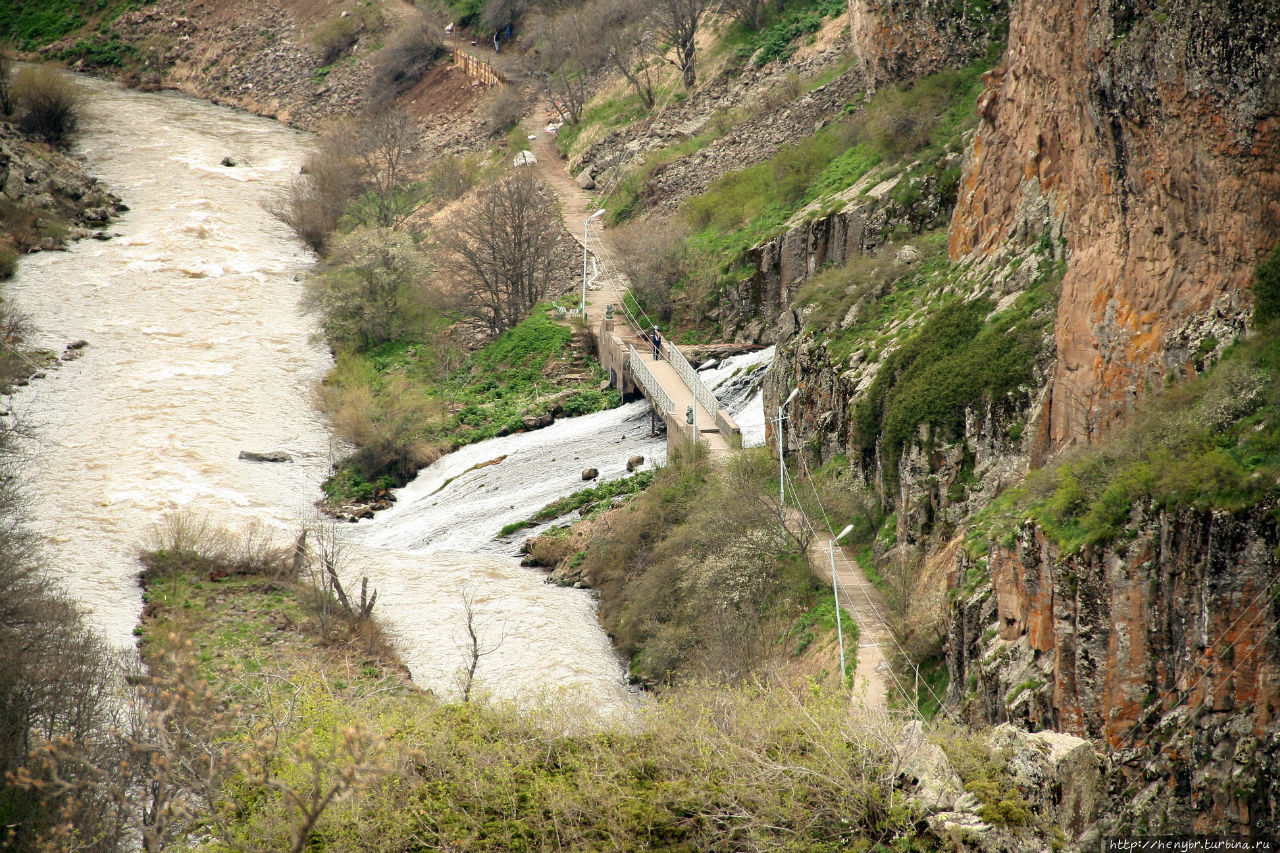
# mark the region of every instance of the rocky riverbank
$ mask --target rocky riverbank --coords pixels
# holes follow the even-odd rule
[[[105,229],[111,219],[127,209],[126,205],[102,183],[88,174],[78,160],[51,147],[28,140],[11,124],[0,121],[0,257],[9,252],[11,257],[31,252],[64,249],[69,241],[90,237],[107,240],[111,235]]]

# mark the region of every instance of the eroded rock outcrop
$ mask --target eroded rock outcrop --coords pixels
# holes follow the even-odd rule
[[[1037,0],[1013,5],[1008,49],[979,102],[982,122],[971,151],[950,233],[952,256],[995,255],[1047,233],[1064,236],[1070,257],[1056,324],[1057,365],[1046,419],[1051,448],[1093,436],[1122,415],[1147,383],[1188,372],[1199,350],[1219,351],[1243,332],[1251,301],[1249,286],[1254,264],[1280,237],[1280,19],[1271,0],[1245,0],[1225,4],[1186,0],[1156,4],[1126,0]]]
[[[1278,543],[1274,505],[1237,512],[1183,510],[1166,512],[1149,506],[1134,508],[1126,541],[1065,554],[1032,522],[1025,523],[1010,546],[995,545],[977,561],[961,553],[952,586],[958,596],[949,631],[950,701],[976,723],[1012,722],[1031,729],[1052,728],[1084,737],[1113,749],[1118,774],[1111,817],[1119,828],[1145,827],[1173,832],[1218,832],[1272,837],[1280,828],[1280,644],[1273,631],[1280,620]]]

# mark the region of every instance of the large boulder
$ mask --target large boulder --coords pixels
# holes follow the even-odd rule
[[[903,727],[898,744],[895,745],[897,786],[907,794],[908,800],[928,814],[951,810],[964,792],[962,782],[942,749],[928,740],[920,722],[914,721]]]
[[[990,743],[992,748],[1002,750],[1008,757],[1007,767],[1019,788],[1032,804],[1071,839],[1076,838],[1097,819],[1101,800],[1105,794],[1103,761],[1089,742],[1068,734],[1050,731],[1028,733],[1006,722],[993,730]]]
[[[247,461],[276,463],[289,462],[293,461],[291,455],[282,451],[275,451],[262,453],[250,451],[241,451],[239,454],[239,459]]]
[[[626,465],[626,469],[629,473],[633,472],[644,464],[645,457],[641,455],[637,455],[629,458]]]
[[[583,481],[589,481],[598,478],[599,474],[598,470],[595,468],[588,468],[583,470],[581,476]]]

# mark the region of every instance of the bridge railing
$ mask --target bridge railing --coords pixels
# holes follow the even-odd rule
[[[718,401],[714,395],[703,383],[688,361],[674,344],[668,340],[666,348],[668,359],[680,377],[691,391],[699,404],[714,418],[720,408]]]
[[[631,371],[636,381],[647,393],[660,412],[665,414],[674,411],[674,406],[673,402],[656,378],[650,369],[646,366],[633,345],[628,345]]]

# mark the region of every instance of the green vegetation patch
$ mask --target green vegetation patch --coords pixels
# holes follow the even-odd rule
[[[749,34],[736,49],[737,57],[742,60],[751,59],[756,67],[762,67],[773,60],[784,61],[790,58],[797,48],[796,41],[802,36],[815,33],[821,28],[824,18],[838,16],[848,11],[843,0],[810,0],[803,3],[786,6],[776,18],[758,32]]]
[[[1122,539],[1130,533],[1131,512],[1140,504],[1164,509],[1239,510],[1258,504],[1274,494],[1280,471],[1280,340],[1273,325],[1258,332],[1251,341],[1235,345],[1207,374],[1151,392],[1128,426],[1103,440],[1066,454],[1052,465],[1031,474],[1021,486],[1007,492],[978,516],[966,544],[971,553],[985,553],[988,542],[1010,543],[1025,518],[1036,520],[1048,537],[1068,553]]]
[[[150,5],[150,0],[54,0],[39,0],[39,2],[0,3],[0,32],[5,40],[20,50],[33,51],[79,30],[93,20],[98,20],[105,24],[115,20],[121,14]],[[79,42],[76,47],[66,52],[58,58],[83,55],[77,50],[83,45],[86,50],[104,50],[94,45],[114,39],[118,42],[119,34],[113,34],[105,39],[95,38]],[[108,55],[118,57],[120,48],[109,50]],[[120,64],[112,62],[103,64]]]
[[[366,499],[388,484],[398,486],[444,451],[527,428],[526,418],[544,418],[551,413],[577,416],[618,406],[622,398],[616,389],[599,390],[606,374],[593,359],[572,347],[573,329],[553,322],[541,305],[531,316],[487,345],[469,354],[439,335],[428,341],[393,340],[359,353],[344,353],[327,379],[325,392],[332,398],[327,407],[337,423],[354,425],[343,433],[365,436],[360,450],[326,481],[324,489],[333,500]],[[437,318],[437,328],[446,318]]]
[[[1045,348],[1045,330],[1051,319],[1049,309],[1056,300],[1056,284],[1061,280],[1061,266],[1051,266],[1010,308],[987,319],[994,306],[991,300],[954,301],[937,310],[884,360],[872,385],[855,409],[855,436],[864,458],[879,452],[893,475],[897,460],[923,424],[953,436],[962,430],[965,409],[987,398],[1000,396],[1032,381],[1035,361]]]

